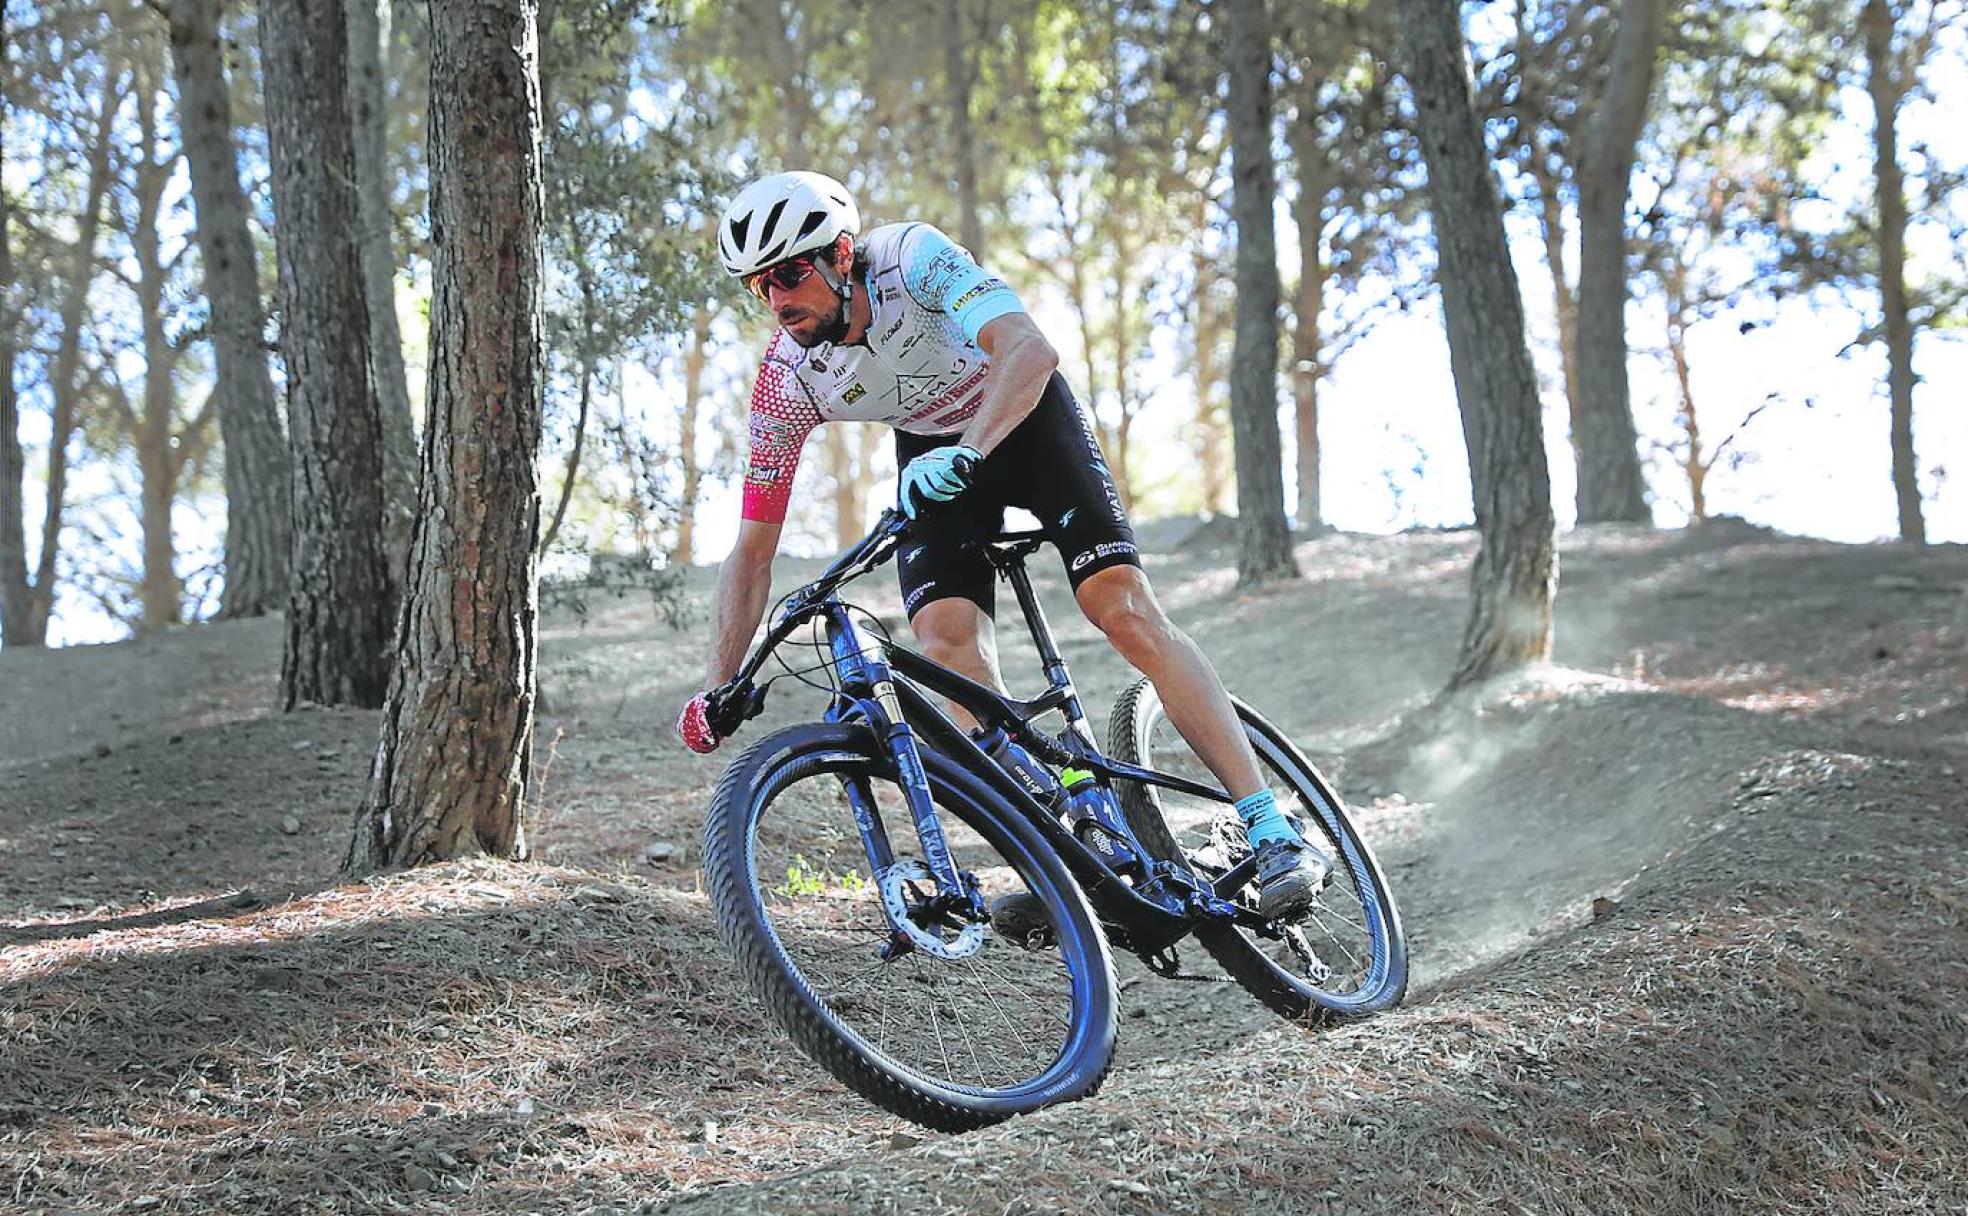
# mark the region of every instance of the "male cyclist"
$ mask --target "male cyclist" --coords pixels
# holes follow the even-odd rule
[[[1215,670],[1192,640],[1165,617],[1141,568],[1130,525],[1090,427],[1057,368],[1058,357],[1011,289],[929,223],[878,226],[859,239],[859,210],[843,185],[818,173],[790,171],[756,180],[733,199],[718,228],[722,262],[778,319],[751,396],[749,458],[738,538],[718,577],[705,690],[732,678],[763,615],[794,473],[805,439],[819,423],[835,419],[882,421],[895,427],[901,506],[915,523],[898,561],[903,604],[926,655],[952,669],[1000,689],[993,625],[994,569],[966,540],[997,534],[1006,505],[1034,513],[1060,551],[1078,606],[1126,660],[1152,680],[1173,725],[1234,797],[1258,860],[1261,914],[1271,918],[1301,911],[1328,879],[1331,860],[1300,838],[1261,779],[1254,755]],[[701,754],[719,745],[702,690],[685,705],[677,725],[685,744]]]

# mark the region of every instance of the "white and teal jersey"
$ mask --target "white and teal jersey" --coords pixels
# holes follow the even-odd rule
[[[858,247],[867,267],[861,281],[873,315],[862,344],[801,347],[782,331],[775,332],[762,363],[751,400],[751,452],[745,484],[745,517],[770,522],[782,521],[799,455],[808,434],[821,422],[838,419],[882,422],[913,434],[935,436],[959,433],[982,403],[988,354],[978,345],[978,335],[990,320],[1025,309],[1015,293],[932,224],[901,222],[868,231]]]

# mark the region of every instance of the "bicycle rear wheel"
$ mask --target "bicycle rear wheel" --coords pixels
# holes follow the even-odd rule
[[[1397,909],[1374,854],[1327,781],[1287,738],[1252,708],[1232,698],[1262,772],[1286,813],[1297,819],[1308,838],[1336,860],[1334,873],[1306,916],[1290,925],[1272,925],[1265,933],[1221,922],[1202,925],[1195,935],[1230,976],[1282,1016],[1327,1021],[1365,1016],[1399,1004],[1408,981],[1407,951]],[[1180,861],[1200,876],[1214,881],[1247,852],[1242,825],[1230,805],[1139,782],[1114,782],[1130,826],[1144,846],[1159,857]],[[1143,678],[1122,692],[1109,723],[1109,751],[1118,760],[1215,786],[1216,780],[1171,725],[1152,684]],[[1226,896],[1254,911],[1258,892],[1254,881]]]
[[[1028,891],[1045,910],[1054,947],[1031,951],[925,904],[935,885],[914,855],[920,848],[892,769],[864,726],[835,724],[790,727],[760,741],[735,760],[719,784],[705,829],[705,868],[719,924],[761,1002],[806,1054],[864,1097],[902,1117],[943,1130],[965,1130],[1094,1092],[1109,1066],[1116,1032],[1112,962],[1086,902],[1057,857],[978,779],[933,752],[923,757],[958,869],[975,877],[987,899]],[[851,784],[873,801],[889,831],[898,862],[887,874],[872,874],[846,792]],[[914,944],[897,955],[884,900],[910,920]]]

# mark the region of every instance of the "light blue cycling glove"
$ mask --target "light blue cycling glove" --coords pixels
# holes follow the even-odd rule
[[[979,450],[960,444],[936,448],[911,460],[901,473],[901,505],[908,518],[914,520],[925,503],[950,501],[973,483],[976,469],[983,457]]]

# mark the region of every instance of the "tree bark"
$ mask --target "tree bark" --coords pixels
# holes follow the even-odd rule
[[[383,459],[380,420],[369,377],[368,324],[362,281],[352,138],[346,101],[345,23],[340,0],[262,0],[259,11],[283,323],[280,341],[288,379],[288,409],[294,480],[291,576],[281,688],[288,709],[302,701],[380,707],[386,687],[393,599],[384,543]]]
[[[350,114],[354,142],[363,285],[368,314],[370,356],[383,433],[385,497],[392,554],[400,554],[407,543],[410,517],[416,500],[416,448],[401,336],[395,306],[394,288],[397,265],[392,242],[391,182],[387,154],[387,97],[381,55],[390,28],[392,0],[346,0]]]
[[[1625,315],[1628,292],[1626,205],[1636,142],[1644,124],[1666,13],[1673,0],[1622,0],[1606,87],[1587,129],[1578,167],[1581,260],[1578,304],[1579,452],[1577,505],[1579,522],[1649,521],[1629,393]]]
[[[15,374],[17,309],[14,302],[14,271],[11,236],[11,208],[8,193],[0,188],[0,645],[20,644],[30,614],[31,592],[26,571],[24,490],[25,458],[19,439],[19,418]],[[10,24],[0,19],[0,84],[10,78]],[[10,99],[0,95],[0,170],[5,166],[5,121]]]
[[[482,852],[511,859],[526,855],[521,817],[530,773],[536,692],[538,479],[543,387],[540,238],[543,203],[535,0],[433,0],[431,7],[431,208],[433,251],[431,366],[420,494],[393,676],[370,788],[362,806],[344,868],[353,874]]]
[[[1299,246],[1299,276],[1294,301],[1291,379],[1296,405],[1297,526],[1308,534],[1324,529],[1321,495],[1318,392],[1324,369],[1320,321],[1329,271],[1325,259],[1323,204],[1329,174],[1311,124],[1304,115],[1292,125],[1293,145],[1299,188],[1293,211]]]
[[[1912,425],[1914,376],[1913,335],[1905,282],[1907,208],[1902,170],[1897,159],[1897,113],[1906,92],[1893,67],[1894,18],[1885,0],[1867,0],[1861,15],[1868,69],[1867,86],[1875,114],[1874,143],[1880,291],[1888,353],[1892,474],[1901,540],[1924,545],[1926,538]]]
[[[1237,230],[1235,336],[1230,388],[1239,517],[1239,585],[1247,588],[1298,575],[1284,503],[1277,390],[1280,288],[1273,221],[1275,190],[1271,152],[1271,37],[1265,0],[1227,0],[1228,122],[1232,147],[1232,217]]]
[[[955,164],[960,236],[961,242],[980,263],[986,257],[979,195],[976,126],[972,111],[972,95],[975,78],[963,10],[964,0],[946,0],[945,22],[946,78],[946,108],[950,124]]]
[[[287,596],[293,478],[284,427],[276,407],[264,341],[264,314],[259,289],[257,259],[239,179],[230,96],[218,43],[218,0],[171,0],[168,15],[178,95],[178,121],[190,175],[216,368],[216,407],[223,446],[227,520],[224,560],[226,573],[220,616],[255,616],[283,608]]]
[[[1470,467],[1481,546],[1472,571],[1472,608],[1449,687],[1451,691],[1521,665],[1550,657],[1557,561],[1536,377],[1526,338],[1519,288],[1504,232],[1500,199],[1472,98],[1472,85],[1457,5],[1431,0],[1399,0],[1402,40],[1428,174],[1441,291]]]

